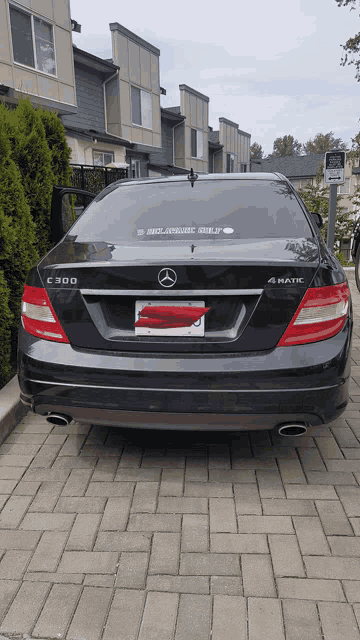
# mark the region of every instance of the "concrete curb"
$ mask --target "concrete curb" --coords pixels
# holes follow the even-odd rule
[[[28,408],[23,405],[20,400],[20,391],[17,376],[14,376],[0,391],[0,444],[4,441],[7,436],[20,421],[28,411]]]

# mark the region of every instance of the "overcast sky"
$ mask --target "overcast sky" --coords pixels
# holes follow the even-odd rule
[[[331,130],[339,137],[348,142],[360,129],[360,84],[355,79],[354,66],[340,67],[342,50],[340,45],[359,31],[360,19],[357,12],[338,7],[335,0],[271,0],[211,2],[200,0],[178,3],[160,0],[129,2],[107,0],[91,3],[87,0],[70,0],[71,17],[82,25],[81,34],[73,33],[73,42],[79,47],[102,58],[112,58],[110,24],[116,21],[160,49],[160,85],[166,89],[167,95],[161,97],[161,107],[180,105],[179,84],[186,84],[209,97],[209,123],[216,131],[219,127],[218,118],[225,117],[237,123],[241,129],[251,134],[251,141],[260,143],[266,153],[271,153],[275,137],[291,134],[302,143],[320,132],[325,133]]]

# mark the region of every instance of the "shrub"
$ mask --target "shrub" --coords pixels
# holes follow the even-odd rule
[[[11,328],[13,317],[9,308],[9,290],[2,270],[0,268],[0,388],[2,388],[10,379],[13,373],[10,362],[11,350]]]

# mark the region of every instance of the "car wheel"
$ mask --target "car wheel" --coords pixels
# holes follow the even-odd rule
[[[357,248],[355,260],[355,274],[356,284],[359,291],[360,293],[360,242]]]

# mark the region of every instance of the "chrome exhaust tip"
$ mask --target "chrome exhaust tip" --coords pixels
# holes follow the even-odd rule
[[[72,421],[71,417],[64,414],[51,413],[46,416],[47,423],[48,422],[54,425],[61,426],[65,426],[69,425]]]
[[[279,435],[287,437],[295,437],[304,435],[307,431],[307,429],[306,425],[302,424],[282,424],[278,429],[278,431]]]

